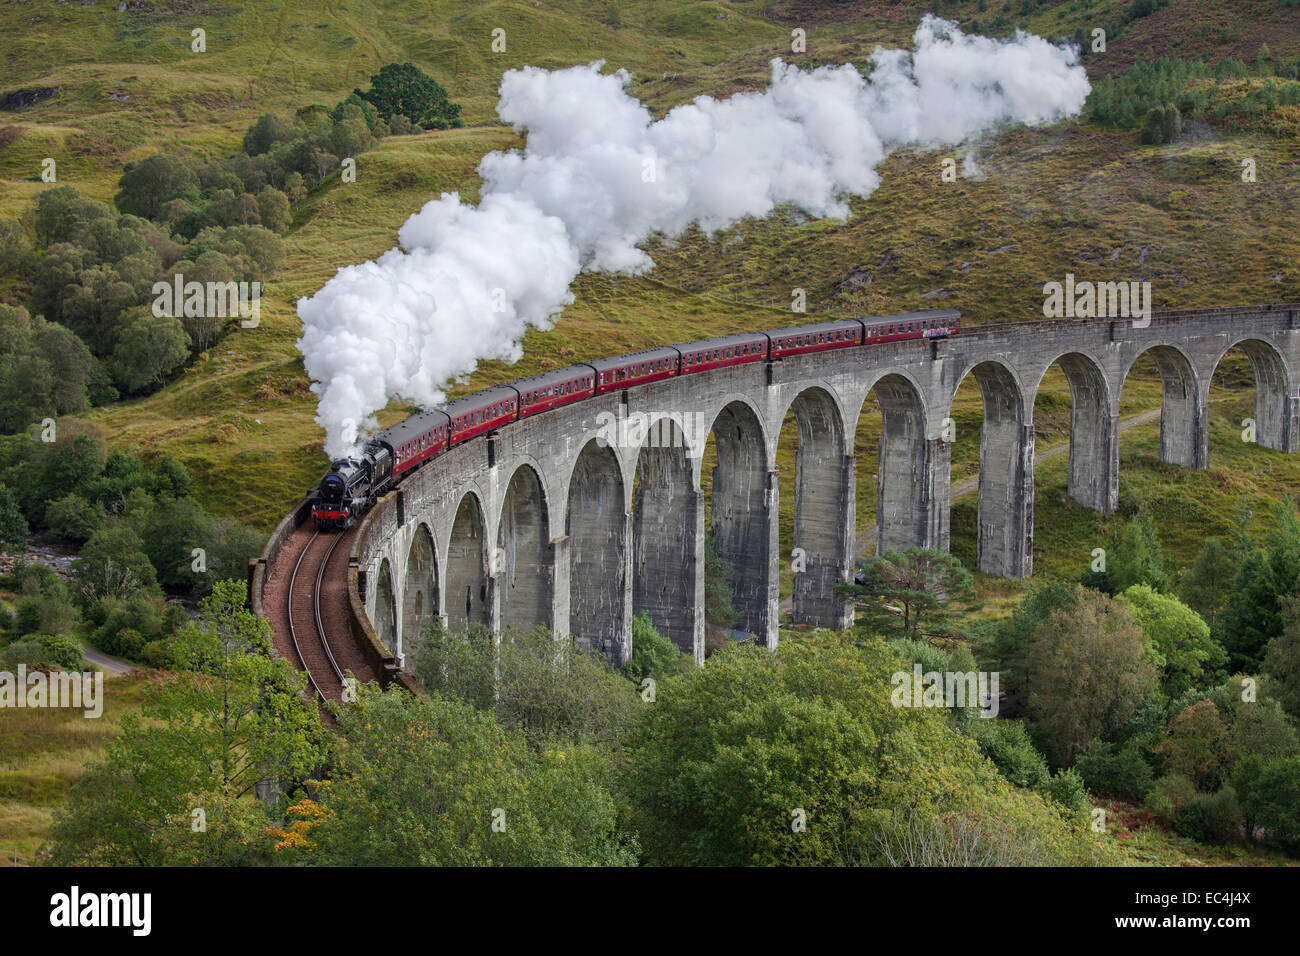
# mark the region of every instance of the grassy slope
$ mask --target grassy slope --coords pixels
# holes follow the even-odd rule
[[[19,864],[30,865],[48,833],[54,808],[66,800],[71,788],[88,763],[103,758],[106,744],[120,732],[123,712],[138,709],[146,676],[139,674],[120,676],[104,674],[104,713],[97,719],[86,719],[81,710],[8,710],[0,721],[0,836],[0,861],[11,866],[16,852]]]
[[[298,209],[285,267],[269,288],[261,328],[235,331],[162,393],[95,414],[115,443],[174,451],[192,468],[205,497],[266,529],[315,478],[325,463],[296,349],[296,298],[313,293],[339,266],[377,255],[392,245],[403,217],[445,189],[477,196],[476,161],[487,151],[519,145],[518,137],[491,121],[500,72],[527,63],[550,67],[602,58],[633,73],[633,91],[659,112],[702,92],[724,94],[763,83],[768,58],[784,52],[791,24],[809,29],[808,62],[862,61],[876,43],[902,43],[915,25],[919,5],[872,6],[811,4],[619,3],[620,28],[603,23],[608,5],[595,3],[354,3],[316,7],[199,8],[190,16],[104,14],[71,6],[49,13],[8,56],[14,77],[25,85],[60,85],[61,95],[16,117],[28,133],[0,155],[0,214],[20,214],[44,185],[29,180],[44,154],[59,160],[60,179],[108,199],[123,161],[177,144],[214,155],[233,150],[249,120],[262,111],[333,102],[388,60],[413,58],[447,85],[473,128],[390,139],[361,160],[359,182],[322,188]],[[857,314],[918,307],[938,301],[961,308],[974,322],[1035,316],[1039,285],[1071,268],[1098,278],[1151,278],[1161,308],[1300,297],[1297,240],[1290,229],[1300,171],[1289,143],[1243,137],[1224,144],[1207,131],[1165,149],[1136,148],[1128,134],[1065,127],[1013,131],[980,146],[981,180],[940,183],[937,155],[896,155],[881,169],[886,188],[855,204],[848,222],[807,222],[793,210],[710,237],[695,233],[649,244],[658,268],[648,278],[582,277],[576,301],[551,332],[530,332],[519,366],[486,363],[464,388],[472,388],[585,357],[591,340],[637,346],[789,320],[790,289],[807,289],[810,312]],[[978,466],[979,390],[967,382],[954,409],[962,440],[954,450],[955,482]],[[1063,376],[1049,377],[1038,417],[1041,443],[1068,417]],[[878,417],[869,407],[858,435],[861,487],[871,488]],[[1073,32],[1071,4],[1044,7],[1033,25],[1049,34]],[[1233,174],[1242,151],[1259,158],[1260,182],[1248,189]],[[1146,36],[1144,20],[1111,45],[1116,55]],[[190,53],[187,39],[194,24],[207,30],[208,53]],[[1150,381],[1129,386],[1143,408],[1157,401]],[[507,53],[490,52],[491,30],[507,30]],[[1119,5],[1096,3],[1088,13],[1105,21]],[[872,523],[873,495],[860,502],[859,522]],[[975,15],[975,3],[945,7],[959,17]],[[940,301],[920,298],[936,288],[948,291]],[[397,175],[411,171],[416,182],[398,186]],[[384,420],[405,414],[395,402]],[[5,7],[0,22],[23,12]]]

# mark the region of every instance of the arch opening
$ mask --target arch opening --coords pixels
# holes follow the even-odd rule
[[[1239,435],[1253,434],[1254,443],[1273,450],[1288,452],[1297,450],[1297,399],[1291,395],[1286,368],[1281,356],[1273,345],[1260,339],[1246,339],[1236,343],[1217,360],[1210,382],[1211,397],[1209,407],[1222,406],[1231,417],[1232,430]],[[1246,392],[1254,386],[1253,408],[1243,407]]]
[[[708,502],[710,534],[717,555],[731,566],[729,581],[732,605],[736,612],[735,628],[755,636],[769,647],[775,641],[778,586],[772,563],[775,527],[769,512],[777,493],[775,473],[769,473],[763,428],[752,410],[742,402],[731,402],[715,417],[710,434],[716,460],[710,477]]]
[[[1118,505],[1118,447],[1119,416],[1113,407],[1104,372],[1092,358],[1080,353],[1068,353],[1057,358],[1043,375],[1036,390],[1033,420],[1036,445],[1051,446],[1064,438],[1068,443],[1068,473],[1066,490],[1069,497],[1083,506],[1102,513],[1113,513]],[[1067,415],[1063,400],[1065,392],[1069,395],[1070,406]]]
[[[975,364],[966,374],[959,386],[969,377],[974,377],[983,410],[979,421],[978,500],[975,518],[975,562],[980,571],[1004,577],[1026,577],[1032,574],[1033,556],[1034,436],[1019,383],[1007,367],[991,360]],[[954,499],[963,493],[965,481],[952,487]],[[960,386],[953,396],[952,408],[962,402]],[[965,441],[964,434],[953,435],[959,444]],[[949,420],[957,413],[950,411]]]
[[[680,650],[702,660],[704,644],[703,580],[702,567],[704,558],[702,494],[696,489],[687,438],[677,423],[666,419],[652,424],[639,452],[633,491],[633,614],[646,613],[659,632],[673,641]]]
[[[499,564],[497,568],[501,629],[507,631],[528,632],[539,626],[552,626],[554,573],[553,562],[554,547],[550,540],[548,509],[539,476],[531,466],[522,465],[514,473],[505,493],[498,534]]]
[[[566,516],[570,566],[570,629],[577,646],[605,655],[614,664],[622,664],[630,650],[627,639],[630,627],[626,582],[626,543],[628,528],[622,475],[614,452],[593,439],[584,447],[575,464],[570,482]]]
[[[846,451],[844,423],[832,396],[822,388],[812,387],[800,393],[793,402],[782,426],[782,439],[778,444],[778,462],[786,458],[791,438],[795,443],[792,482],[792,515],[788,539],[782,541],[782,555],[789,553],[792,578],[791,596],[794,622],[838,629],[852,625],[852,604],[834,596],[834,586],[849,580],[853,565],[853,549],[855,486],[855,459]]]
[[[438,612],[438,573],[432,537],[426,524],[421,523],[416,530],[408,555],[404,586],[402,592],[402,620],[400,637],[397,648],[392,648],[398,658],[410,658],[417,652],[421,639],[422,629],[429,616]]]
[[[390,562],[385,558],[381,562],[377,577],[375,597],[375,614],[373,620],[377,636],[388,649],[396,654],[397,641],[396,616],[396,604]]]
[[[1157,345],[1140,353],[1125,372],[1122,390],[1127,386],[1130,378],[1142,376],[1142,367],[1150,362],[1154,363],[1161,381],[1160,455],[1163,462],[1191,469],[1204,469],[1208,463],[1208,441],[1206,409],[1197,375],[1190,361],[1180,350],[1168,345]]]
[[[465,630],[470,624],[490,625],[486,545],[483,512],[477,497],[471,493],[462,498],[454,520],[447,553],[445,611],[449,627],[455,631]]]

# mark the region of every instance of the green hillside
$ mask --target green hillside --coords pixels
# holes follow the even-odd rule
[[[477,196],[476,162],[487,152],[520,144],[494,117],[496,88],[503,71],[526,64],[555,67],[601,59],[632,74],[632,90],[657,113],[697,96],[761,87],[773,55],[808,65],[866,59],[875,44],[903,45],[930,4],[604,2],[344,3],[255,6],[145,3],[117,13],[110,5],[0,8],[9,90],[58,89],[52,97],[0,115],[0,217],[23,216],[46,185],[38,179],[42,158],[55,158],[60,182],[109,201],[125,161],[177,149],[214,159],[238,150],[244,129],[261,113],[336,102],[388,62],[410,59],[436,77],[462,106],[467,128],[387,138],[360,158],[356,184],[328,180],[295,208],[283,267],[270,282],[258,329],[235,329],[159,393],[91,412],[115,446],[172,451],[191,469],[205,502],[268,529],[326,464],[297,350],[296,299],[314,293],[338,268],[390,249],[405,217],[445,189]],[[793,209],[707,237],[697,232],[647,246],[658,266],[648,277],[582,276],[574,302],[551,332],[529,332],[518,366],[487,362],[460,391],[580,359],[595,341],[628,348],[789,321],[790,289],[805,288],[810,313],[861,314],[942,305],[960,308],[972,323],[1036,317],[1044,281],[1077,266],[1101,278],[1150,278],[1157,309],[1300,299],[1300,242],[1293,227],[1300,176],[1294,135],[1300,107],[1280,105],[1252,122],[1191,123],[1175,144],[1142,147],[1134,131],[1087,122],[1009,131],[978,145],[979,179],[939,182],[939,154],[898,154],[882,166],[883,188],[854,204],[849,221],[811,221]],[[1094,81],[1158,55],[1254,60],[1263,42],[1278,60],[1300,54],[1300,17],[1289,5],[1173,2],[1129,23],[1125,3],[977,3],[939,3],[942,14],[999,34],[1021,25],[1055,38],[1109,25],[1109,49],[1084,60]],[[959,396],[953,480],[974,475],[978,460],[979,390],[968,381]],[[1063,375],[1051,374],[1035,416],[1042,447],[1066,440],[1069,405]],[[1271,495],[1300,474],[1253,448],[1239,467],[1262,469],[1269,477],[1222,494]],[[1126,433],[1124,478],[1143,485],[1170,477],[1136,449],[1152,442],[1153,426]],[[1051,465],[1039,481],[1040,567],[1069,564],[1053,547]],[[1126,415],[1159,405],[1152,367],[1125,388]],[[1170,544],[1179,555],[1192,549],[1206,530],[1173,522]],[[1103,532],[1103,518],[1070,513],[1068,538]],[[857,437],[860,449],[872,448],[880,417],[866,413]],[[1258,182],[1243,185],[1237,171],[1243,155],[1257,160]],[[788,53],[791,29],[807,30],[807,53]],[[207,52],[191,53],[191,29],[205,29]],[[1249,385],[1231,371],[1240,403],[1249,404]],[[506,52],[492,52],[493,29],[505,29]],[[874,502],[864,494],[859,523],[870,525]],[[964,525],[960,503],[953,518],[959,554]],[[869,488],[873,469],[864,465],[858,485]],[[20,282],[7,290],[16,303],[25,292]],[[408,411],[395,402],[385,421]]]

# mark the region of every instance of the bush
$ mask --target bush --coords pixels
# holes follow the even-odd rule
[[[162,637],[163,623],[158,609],[153,602],[143,597],[136,597],[127,601],[113,603],[103,624],[96,628],[91,638],[93,643],[106,653],[138,660],[145,645]]]
[[[981,752],[991,760],[1005,779],[1018,786],[1035,789],[1045,786],[1049,780],[1049,771],[1046,759],[1033,745],[1025,728],[1019,721],[1000,719],[980,719],[972,722],[967,731],[979,745]]]
[[[155,640],[145,644],[140,654],[140,659],[149,666],[155,668],[165,668],[171,666],[173,662],[170,650],[170,642],[166,640]]]
[[[1292,848],[1300,846],[1300,785],[1300,758],[1292,757],[1273,761],[1264,765],[1252,785],[1248,801],[1253,820],[1267,832],[1269,836]]]
[[[629,678],[638,683],[647,677],[658,681],[665,677],[682,672],[683,666],[690,661],[689,656],[682,653],[673,642],[659,633],[645,612],[633,618],[632,635],[632,655],[623,670]]]
[[[1198,793],[1191,780],[1178,774],[1167,774],[1158,780],[1144,802],[1146,808],[1167,821],[1172,821],[1192,800]]]
[[[1071,767],[1056,772],[1042,789],[1044,795],[1070,810],[1084,810],[1091,807],[1092,802],[1080,774]]]
[[[1179,833],[1201,843],[1218,844],[1231,842],[1239,838],[1243,817],[1235,790],[1229,783],[1213,794],[1196,793],[1174,818],[1174,825]]]
[[[22,640],[13,642],[0,650],[0,658],[9,669],[13,670],[22,665],[30,669],[41,667],[46,663],[46,649],[36,640]]]
[[[45,655],[45,663],[67,671],[80,671],[86,668],[81,644],[72,637],[61,635],[37,634],[29,639],[40,645]]]
[[[1127,741],[1117,749],[1115,744],[1096,739],[1077,758],[1075,766],[1086,786],[1093,792],[1140,801],[1150,792],[1155,782],[1154,773],[1144,757],[1141,744],[1135,740]]]

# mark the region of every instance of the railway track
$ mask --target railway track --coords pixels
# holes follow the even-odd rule
[[[371,665],[355,642],[349,625],[347,599],[347,563],[355,528],[340,533],[318,532],[308,523],[296,530],[281,551],[269,575],[263,599],[265,613],[272,624],[273,640],[277,653],[307,673],[310,692],[325,713],[325,703],[341,701],[344,681],[351,675],[362,683],[376,678]]]
[[[319,531],[314,531],[295,561],[289,584],[289,599],[286,605],[288,631],[297,661],[306,673],[314,694],[321,703],[340,700],[345,676],[333,652],[322,620],[321,607],[322,584],[329,561],[343,539],[342,535],[323,536]],[[299,586],[299,578],[312,581],[310,587]]]

